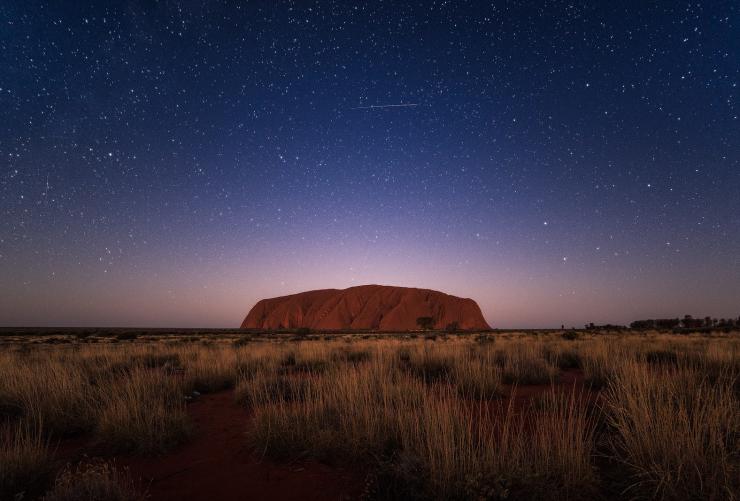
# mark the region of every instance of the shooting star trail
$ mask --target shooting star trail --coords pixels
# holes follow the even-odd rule
[[[350,109],[356,110],[359,109],[375,109],[386,108],[409,107],[415,107],[420,105],[417,103],[408,103],[404,104],[397,104],[379,105],[375,105],[355,107]]]

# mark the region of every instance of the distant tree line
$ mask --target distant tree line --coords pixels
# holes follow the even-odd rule
[[[601,330],[610,331],[627,330],[628,327],[624,325],[610,324],[604,324],[598,325],[591,322],[584,326],[586,330]]]
[[[632,321],[630,328],[637,330],[647,330],[656,329],[660,330],[675,329],[702,329],[704,330],[740,328],[740,316],[736,319],[730,318],[723,318],[719,319],[710,317],[699,318],[695,318],[690,315],[685,315],[682,319],[676,318],[650,319]]]

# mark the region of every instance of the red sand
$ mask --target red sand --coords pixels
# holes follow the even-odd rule
[[[363,285],[342,290],[330,289],[309,291],[292,295],[260,300],[250,311],[242,323],[241,328],[269,329],[290,328],[309,328],[319,330],[370,329],[384,331],[406,331],[418,329],[417,317],[432,317],[435,329],[443,329],[455,322],[460,330],[486,330],[491,329],[483,317],[480,309],[474,300],[453,296],[432,290],[378,285]]]
[[[362,491],[364,478],[356,472],[312,462],[296,464],[280,464],[261,458],[246,445],[245,432],[251,421],[248,411],[235,404],[232,391],[202,396],[188,407],[196,428],[194,435],[190,440],[169,454],[155,458],[119,457],[116,464],[128,467],[133,477],[142,479],[144,484],[148,486],[152,501],[167,500],[234,500],[257,499],[296,500],[333,500],[358,498]]]

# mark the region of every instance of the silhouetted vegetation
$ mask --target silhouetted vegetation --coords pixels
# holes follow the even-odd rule
[[[425,330],[430,330],[434,328],[434,320],[432,317],[424,316],[422,317],[418,317],[416,320],[417,325],[422,329]]]
[[[628,327],[624,325],[614,324],[595,324],[592,322],[585,325],[584,328],[590,331],[623,331],[628,329]]]
[[[718,319],[709,317],[699,318],[695,318],[690,315],[685,315],[682,319],[676,318],[648,319],[634,321],[630,324],[630,328],[636,330],[672,330],[676,331],[685,330],[710,331],[715,330],[729,330],[740,327],[740,317],[737,319]]]
[[[570,340],[574,340],[578,338],[578,334],[575,330],[571,330],[569,331],[563,332],[561,336],[563,339]]]

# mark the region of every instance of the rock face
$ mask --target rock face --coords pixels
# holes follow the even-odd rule
[[[383,331],[405,331],[418,329],[417,317],[432,317],[435,329],[443,329],[455,322],[460,330],[483,330],[490,329],[475,301],[468,298],[461,298],[432,290],[378,285],[364,285],[341,290],[335,289],[314,290],[286,296],[261,300],[249,311],[240,328],[268,329],[293,328],[308,328],[316,330],[330,330],[369,329]]]

